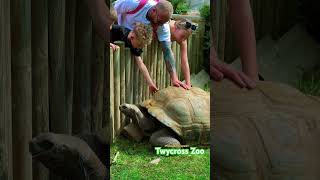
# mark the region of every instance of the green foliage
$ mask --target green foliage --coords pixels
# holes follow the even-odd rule
[[[172,3],[175,15],[176,14],[182,14],[186,13],[190,10],[190,6],[189,3],[186,2],[186,0],[171,0],[170,2]]]
[[[204,5],[200,8],[199,12],[200,11],[201,18],[202,17],[207,21],[205,22],[210,22],[210,16],[211,18],[210,13],[210,6],[208,5]]]
[[[116,162],[110,166],[111,172],[111,179],[171,179],[198,179],[202,180],[210,179],[210,149],[205,149],[205,154],[201,155],[166,156],[157,156],[151,148],[149,143],[145,141],[139,143],[133,142],[123,138],[118,138],[111,146],[111,152],[110,157],[112,162],[116,153],[119,152]],[[160,162],[157,164],[150,164],[149,162],[160,157]]]
[[[298,89],[302,92],[306,94],[312,95],[315,96],[320,96],[320,69],[317,69],[309,72],[305,72],[301,79],[299,80],[298,85]]]

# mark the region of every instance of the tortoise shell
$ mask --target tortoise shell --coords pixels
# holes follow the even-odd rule
[[[229,81],[225,80],[221,82],[215,82],[212,96],[213,113],[211,114],[214,124],[214,134],[211,138],[214,149],[214,165],[216,171],[217,179],[228,179],[247,180],[266,179],[271,180],[294,179],[298,180],[307,179],[313,180],[320,179],[320,173],[318,169],[320,162],[319,154],[320,146],[320,103],[319,98],[307,96],[296,89],[288,85],[271,82],[258,82],[256,89],[252,90],[241,89]]]
[[[179,135],[184,142],[193,142],[203,144],[208,144],[210,131],[210,93],[196,87],[192,87],[189,91],[182,88],[172,87],[172,86],[161,90],[154,94],[152,98],[145,101],[141,103],[141,106],[145,107],[151,115],[161,122],[161,123],[170,128],[178,135]]]

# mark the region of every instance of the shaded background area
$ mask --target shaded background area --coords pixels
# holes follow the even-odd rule
[[[313,95],[320,95],[319,68],[320,63],[319,26],[319,22],[317,19],[320,15],[317,9],[320,6],[319,1],[311,0],[285,0],[281,1],[271,0],[258,0],[254,1],[250,1],[255,24],[256,37],[257,41],[257,59],[259,66],[259,72],[266,80],[277,81],[289,84],[299,88],[301,90],[310,89]],[[216,35],[216,47],[218,52],[219,58],[228,63],[232,63],[235,67],[240,68],[240,62],[238,56],[238,52],[235,43],[228,14],[228,1],[216,1],[216,6],[213,7],[215,12],[214,27]],[[310,87],[305,87],[306,84]]]

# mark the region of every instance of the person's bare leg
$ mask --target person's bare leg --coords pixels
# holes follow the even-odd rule
[[[250,2],[249,0],[229,0],[230,16],[233,31],[235,35],[237,47],[239,48],[240,56],[242,63],[242,68],[244,73],[254,80],[258,80],[258,70],[256,56],[256,44],[255,35],[254,22],[251,9]]]

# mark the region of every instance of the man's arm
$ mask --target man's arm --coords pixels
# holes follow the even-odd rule
[[[256,47],[255,34],[254,23],[251,9],[249,0],[229,0],[230,13],[230,17],[232,25],[233,31],[234,32],[237,45],[240,51],[240,55],[242,63],[242,68],[244,73],[254,80],[258,80],[258,70],[256,56]]]
[[[150,76],[149,72],[147,68],[143,62],[142,58],[139,56],[134,56],[135,58],[135,60],[139,69],[143,75],[149,87],[149,89],[152,93],[158,90],[158,89],[152,80]]]
[[[181,64],[182,72],[183,72],[186,84],[189,87],[187,88],[191,88],[190,71],[188,60],[187,49],[187,42],[186,40],[182,42],[181,42],[180,46],[181,58]]]
[[[87,5],[94,24],[96,30],[99,35],[105,42],[109,42],[109,37],[108,33],[111,22],[109,9],[106,4],[104,0],[85,0],[85,1]]]
[[[171,49],[171,42],[169,41],[161,41],[162,50],[163,50],[164,59],[166,64],[167,70],[169,72],[171,79],[172,84],[175,86],[180,87],[180,86],[186,89],[187,89],[187,86],[178,79],[176,72],[175,60],[173,56],[173,53]]]

